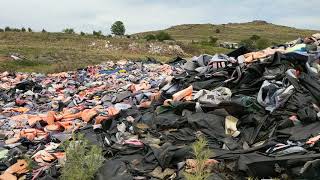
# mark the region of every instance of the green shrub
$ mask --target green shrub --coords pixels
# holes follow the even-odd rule
[[[0,32],[5,32],[3,31],[5,30],[0,28]]]
[[[99,146],[89,144],[88,140],[85,139],[83,135],[74,136],[73,140],[67,142],[65,148],[66,156],[66,160],[65,164],[62,168],[62,173],[60,179],[65,180],[86,180],[93,179],[95,174],[99,168],[103,163],[104,159],[102,155],[102,150]]]
[[[218,40],[219,39],[211,36],[209,37],[209,41],[208,41],[210,45],[216,46],[216,44]]]
[[[192,145],[193,152],[195,157],[196,163],[195,173],[191,174],[192,173],[186,173],[184,174],[187,180],[206,180],[210,176],[210,172],[206,171],[205,168],[205,164],[212,154],[211,150],[207,147],[208,145],[208,144],[207,140],[203,137],[199,137],[199,139],[194,143]]]
[[[144,39],[146,39],[148,41],[156,40],[156,36],[152,34],[149,34],[144,37]]]
[[[160,31],[160,32],[155,35],[157,36],[155,36],[158,41],[171,40],[173,40],[171,36],[169,36],[171,35],[163,31]]]
[[[32,30],[29,26],[28,31],[28,32],[32,32]]]
[[[264,49],[270,46],[271,46],[271,44],[269,40],[264,38],[260,38],[262,39],[258,39],[256,42],[256,48],[259,49]]]
[[[99,31],[93,31],[93,35],[98,37],[102,37],[103,35],[102,36],[102,31],[101,30]]]
[[[74,29],[70,28],[65,28],[67,29],[63,29],[62,33],[63,32],[67,34],[74,34],[75,33]]]
[[[41,32],[43,33],[45,33],[48,32],[44,29],[43,28]]]
[[[12,28],[11,31],[16,32],[21,32],[21,29],[16,28]]]
[[[5,26],[5,30],[6,32],[11,31],[11,28],[7,26],[6,28]]]
[[[249,49],[254,50],[252,49],[256,49],[255,44],[255,42],[251,39],[246,39],[242,40],[239,44],[241,45],[239,46],[244,46]]]
[[[215,29],[217,30],[214,32],[219,33],[221,32],[220,29]]]
[[[26,32],[26,30],[23,26],[21,29],[22,32]]]
[[[82,36],[86,35],[85,34],[85,33],[81,31],[80,34]]]
[[[259,37],[261,36],[256,35],[252,35],[250,38],[251,40],[256,41],[261,38]]]

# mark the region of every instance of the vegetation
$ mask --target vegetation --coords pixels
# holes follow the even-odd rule
[[[165,31],[161,31],[155,35],[156,39],[159,41],[169,40],[173,40],[169,33],[163,32]]]
[[[62,32],[69,34],[75,34],[75,33],[74,29],[70,28],[66,28],[65,30],[64,28]]]
[[[86,35],[85,34],[85,33],[81,31],[80,34],[82,36]]]
[[[99,168],[103,164],[104,158],[102,155],[102,150],[99,146],[89,144],[88,140],[85,139],[83,135],[78,135],[73,138],[73,140],[69,141],[65,147],[66,156],[66,160],[65,164],[62,169],[62,173],[60,178],[63,180],[86,180],[93,179],[95,174]]]
[[[145,39],[148,41],[156,40],[158,41],[162,41],[160,42],[167,40],[172,40],[174,39],[170,36],[171,35],[163,31],[161,31],[156,34],[157,35],[149,34],[145,35],[144,38]]]
[[[0,72],[5,71],[35,72],[50,73],[74,70],[88,66],[98,64],[105,61],[114,61],[123,59],[140,60],[145,59],[145,57],[152,57],[162,61],[170,60],[174,55],[163,54],[159,55],[150,53],[147,51],[140,52],[128,50],[129,44],[135,42],[145,47],[146,41],[124,38],[126,39],[119,38],[91,36],[90,35],[82,36],[74,34],[58,33],[44,33],[38,32],[32,33],[10,32],[2,32],[0,36],[1,41],[0,46]],[[10,58],[10,54],[15,53],[25,56],[24,60],[15,61]],[[113,47],[122,47],[118,50],[108,50],[105,47],[106,40],[110,42]],[[191,54],[197,54],[201,51],[194,49]],[[94,42],[96,46],[89,46]],[[187,53],[191,53],[188,50]]]
[[[243,46],[244,46],[250,49],[255,50],[259,50],[264,49],[272,45],[269,40],[265,38],[261,38],[260,36],[256,35],[252,35],[249,39],[245,39],[240,42],[240,45]]]
[[[212,153],[208,147],[208,143],[206,139],[203,137],[199,137],[199,138],[196,142],[192,144],[192,147],[196,162],[196,166],[195,171],[194,173],[186,173],[184,174],[187,180],[207,180],[210,175],[210,171],[208,171],[204,168],[206,168],[206,162],[210,157],[212,154]]]
[[[302,37],[309,36],[319,31],[312,30],[300,29],[267,23],[262,23],[256,22],[240,23],[231,23],[223,25],[221,24],[217,25],[211,24],[187,24],[174,26],[167,29],[163,30],[171,35],[174,40],[178,41],[191,42],[192,40],[197,41],[205,41],[209,36],[213,36],[221,40],[229,42],[238,42],[238,43],[242,40],[250,38],[253,34],[267,39],[272,42],[279,44],[286,42]],[[143,37],[147,34],[156,34],[160,31],[151,31],[134,34]]]
[[[21,29],[21,32],[26,32],[26,30],[23,26]]]
[[[44,29],[43,28],[41,32],[43,33],[45,33],[48,32]]]
[[[216,31],[216,33],[220,33],[220,29],[216,29],[215,33]]]
[[[117,35],[119,35],[120,36],[125,34],[125,27],[123,22],[121,21],[117,21],[111,26],[111,30],[112,34]]]
[[[102,37],[103,35],[102,36],[102,31],[101,30],[99,31],[93,31],[93,35],[98,37]]]
[[[0,28],[0,32],[5,32],[3,31],[5,30]]]
[[[29,26],[28,31],[28,32],[32,32],[32,30]]]
[[[148,35],[144,36],[144,40],[145,39],[148,41],[156,40],[156,36],[152,34],[146,34]]]

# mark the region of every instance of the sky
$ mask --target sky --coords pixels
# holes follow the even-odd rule
[[[264,20],[271,23],[301,28],[309,29],[320,30],[320,15],[319,10],[320,4],[320,0],[309,0],[305,1],[297,0],[219,0],[121,0],[0,0],[0,29],[7,26],[19,28],[24,27],[31,27],[32,29],[40,31],[44,28],[48,31],[59,32],[66,28],[73,28],[77,31],[91,32],[94,30],[100,30],[105,34],[109,34],[111,24],[119,19],[124,22],[128,34],[145,31],[164,29],[174,25],[182,24],[205,23],[220,24],[232,22],[247,22],[255,20]]]

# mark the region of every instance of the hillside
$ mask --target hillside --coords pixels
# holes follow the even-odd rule
[[[159,60],[164,61],[181,54],[179,51],[180,49],[175,50],[173,45],[157,42],[147,42],[144,40],[124,38],[119,38],[97,37],[90,35],[81,36],[77,34],[54,33],[28,32],[0,32],[0,71],[13,71],[36,72],[41,72],[46,73],[66,71],[100,63],[109,60],[134,59],[146,59],[146,57],[151,57]],[[190,56],[194,54],[200,54],[208,51],[199,51],[195,48],[185,48],[187,49],[182,56]],[[19,60],[13,60],[12,55],[17,55],[23,58]]]
[[[233,23],[216,25],[212,24],[189,24],[173,26],[163,31],[168,32],[175,40],[184,41],[195,41],[206,40],[210,36],[216,37],[221,41],[225,41],[238,42],[244,39],[248,38],[254,34],[267,39],[275,43],[281,43],[285,42],[290,41],[299,37],[299,36],[303,37],[308,36],[314,33],[320,31],[300,29],[268,23],[264,21],[252,21],[254,22],[240,23]],[[142,37],[148,34],[155,34],[159,31],[151,31],[147,32],[133,34]],[[219,29],[220,33],[216,33],[217,29]]]

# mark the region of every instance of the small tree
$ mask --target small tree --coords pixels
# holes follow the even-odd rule
[[[216,33],[220,33],[220,29],[216,29],[215,31]]]
[[[117,35],[123,35],[125,34],[125,30],[126,30],[123,22],[121,21],[117,21],[111,26],[111,30],[112,34]]]
[[[252,35],[250,38],[251,40],[256,41],[261,38],[259,37],[261,36],[256,35]]]
[[[21,29],[22,32],[26,32],[26,30],[23,26]]]
[[[3,31],[5,30],[0,28],[0,32],[5,32]]]
[[[32,30],[29,26],[28,31],[28,32],[32,32]]]
[[[42,29],[42,33],[46,33],[47,31],[44,29]]]
[[[148,40],[146,41],[156,40],[156,36],[152,34],[149,34],[145,36],[144,39]]]
[[[11,31],[11,28],[7,26],[6,28],[5,26],[5,30],[6,32]]]
[[[81,36],[85,36],[85,33],[81,31],[80,34]]]
[[[168,40],[172,40],[172,37],[167,33],[163,31],[161,31],[157,34],[156,35],[156,39],[160,41]]]

